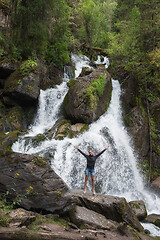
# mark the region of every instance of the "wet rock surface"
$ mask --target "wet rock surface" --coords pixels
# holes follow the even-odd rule
[[[0,150],[0,192],[4,193],[8,190],[10,200],[17,201],[21,200],[18,204],[22,207],[28,210],[40,211],[45,212],[62,212],[69,208],[70,204],[69,199],[63,196],[66,191],[68,191],[68,187],[63,181],[51,168],[43,158],[31,155],[10,152],[4,150]],[[19,196],[17,200],[17,195]]]
[[[79,206],[85,207],[90,210],[94,211],[104,216],[108,219],[118,222],[124,222],[128,224],[139,231],[143,231],[143,228],[135,214],[132,210],[129,205],[126,201],[125,198],[121,198],[112,196],[97,194],[94,196],[86,194],[84,194],[80,191],[70,191],[65,194],[66,196],[71,198],[74,204],[78,205]]]
[[[159,227],[160,229],[160,215],[156,214],[151,214],[147,216],[143,221],[143,222],[147,223],[151,223]]]
[[[146,218],[147,214],[145,203],[141,200],[142,201],[133,201],[129,202],[129,206],[130,205],[132,209],[135,213],[137,217],[140,221]]]

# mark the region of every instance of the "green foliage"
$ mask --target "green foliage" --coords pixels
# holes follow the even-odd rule
[[[84,95],[85,98],[90,102],[91,108],[94,108],[96,103],[96,96],[101,97],[103,95],[104,89],[106,82],[106,77],[103,75],[102,75],[97,79],[95,79],[92,83],[87,89]]]
[[[21,64],[20,68],[20,72],[23,77],[27,75],[32,72],[36,72],[37,67],[37,63],[33,60],[31,59],[29,59],[25,61]]]
[[[75,85],[76,81],[75,79],[71,79],[69,80],[71,81],[67,82],[67,86],[70,88],[71,86]]]
[[[50,28],[51,34],[51,35],[46,55],[46,59],[48,62],[52,62],[55,66],[60,67],[69,62],[70,60],[68,49],[69,41],[71,37],[71,33],[69,29],[69,23],[70,9],[65,0],[55,0],[53,6],[54,4],[53,13],[53,24],[51,30]]]
[[[0,211],[0,226],[3,227],[8,227],[9,226],[10,218],[2,213],[2,211]]]
[[[17,60],[26,59],[30,57],[41,58],[53,63],[56,67],[61,67],[65,64],[70,60],[68,50],[69,41],[72,37],[71,33],[69,30],[69,24],[70,8],[65,0],[26,0],[20,1],[10,1],[10,23],[9,28],[7,31],[0,35],[0,57],[4,57],[5,55],[10,59],[14,61]]]
[[[92,84],[92,87],[96,89],[98,96],[101,97],[103,95],[104,89],[106,83],[106,79],[105,75],[101,75],[99,79],[95,79]]]
[[[47,53],[47,54],[46,58],[49,63],[53,62],[53,64],[57,67],[64,67],[62,66],[70,61],[69,51],[68,53],[67,49],[68,51],[67,47],[67,43],[59,41],[58,43],[58,41],[56,42],[55,43],[55,44],[49,46]]]
[[[94,46],[97,47],[101,47],[105,48],[108,43],[109,38],[108,37],[108,31],[112,30],[111,29],[112,16],[113,12],[113,11],[116,5],[116,1],[107,0],[107,1],[88,0],[84,0],[79,2],[78,10],[79,14],[78,16],[80,25],[79,36],[80,40],[84,42],[91,48]]]

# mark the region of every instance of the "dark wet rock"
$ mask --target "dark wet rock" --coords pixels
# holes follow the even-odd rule
[[[84,77],[79,77],[76,81],[72,81],[72,84],[69,84],[70,87],[68,92],[64,100],[64,108],[67,118],[76,123],[90,123],[98,119],[107,109],[107,107],[109,103],[111,95],[111,79],[109,74],[106,70],[105,68],[100,66],[98,68],[88,75],[82,76]],[[100,79],[97,82],[96,81],[95,83],[96,79]],[[105,78],[105,81],[101,80]]]
[[[147,156],[149,149],[149,138],[148,129],[148,125],[142,114],[142,112],[140,108],[138,107],[134,107],[128,114],[124,116],[125,122],[127,126],[128,130],[132,137],[133,143],[134,141],[135,148],[140,150],[140,155],[143,156]],[[142,140],[143,138],[143,142]]]
[[[43,63],[41,63],[39,62],[38,66],[38,70],[40,77],[40,88],[44,90],[47,90],[45,89],[55,87],[55,85],[60,84],[62,83],[63,79],[63,71],[53,66],[52,65],[48,66]]]
[[[74,222],[78,227],[82,227],[87,224],[88,225],[93,227],[96,228],[112,230],[117,228],[118,227],[118,223],[111,220],[106,219],[103,215],[96,212],[88,209],[84,207],[76,206],[75,205],[75,209],[70,212],[70,217],[73,223]]]
[[[68,187],[63,181],[51,168],[43,158],[31,155],[27,155],[18,153],[15,153],[3,150],[0,150],[0,192],[4,193],[8,190],[10,199],[17,201],[21,205],[18,205],[28,210],[32,210],[52,213],[59,212],[64,212],[70,208],[70,203],[67,197],[64,197],[64,193],[68,191]],[[19,196],[17,200],[17,195]]]
[[[15,131],[14,131],[7,133],[0,133],[0,148],[2,148],[6,150],[11,150],[11,147],[14,142],[18,139],[19,131],[17,130]]]
[[[157,191],[158,189],[159,194],[160,192],[160,175],[159,177],[155,179],[152,183],[152,185]]]
[[[143,222],[147,223],[151,223],[159,227],[160,229],[160,215],[156,214],[151,214],[147,216],[143,221]]]
[[[3,60],[5,61],[0,62],[0,73],[1,79],[4,79],[10,76],[10,74],[14,72],[18,67],[18,63],[16,62],[12,62],[7,60]]]
[[[70,193],[66,193],[66,196],[70,197],[75,204],[83,207],[83,206],[104,216],[108,219],[119,222],[124,222],[128,224],[139,231],[143,231],[143,228],[135,214],[126,201],[125,198],[121,198],[112,196],[104,195],[97,195],[94,197],[87,194],[85,195],[80,192],[72,191]]]
[[[27,129],[28,125],[30,124],[32,119],[34,115],[33,115],[33,107],[28,107],[25,109],[21,108],[23,107],[18,105],[17,104],[12,106],[6,106],[3,101],[0,101],[0,114],[1,112],[0,119],[0,132],[9,132],[17,130],[23,130]],[[11,100],[9,100],[13,102],[15,101]],[[29,114],[30,111],[32,114]]]
[[[16,102],[14,100],[7,96],[4,96],[3,99],[3,103],[6,105],[4,106],[11,107],[16,105]]]
[[[137,217],[140,221],[146,218],[147,216],[147,212],[146,207],[144,201],[140,200],[142,201],[133,201],[129,202],[129,204],[132,209],[135,213]]]
[[[84,77],[83,76],[91,74],[93,71],[93,69],[88,67],[84,67],[83,66],[82,71],[80,75],[80,77]]]

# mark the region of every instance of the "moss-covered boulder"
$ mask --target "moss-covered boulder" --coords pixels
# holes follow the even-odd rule
[[[5,80],[4,91],[4,95],[6,95],[12,98],[17,100],[19,104],[32,104],[37,101],[38,98],[40,93],[40,87],[39,89],[40,80],[39,75],[37,71],[37,63],[33,61],[29,60],[28,60],[24,62],[23,62],[19,68],[14,72]]]
[[[110,75],[106,70],[104,66],[99,66],[96,70],[92,71],[90,74],[79,78],[71,84],[68,92],[64,100],[64,108],[66,116],[73,122],[76,123],[90,123],[96,120],[106,111],[110,101],[111,93],[111,80]]]

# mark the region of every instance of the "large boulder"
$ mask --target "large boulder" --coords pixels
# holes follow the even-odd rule
[[[85,195],[77,191],[70,191],[72,192],[68,192],[64,195],[71,198],[73,203],[79,206],[85,207],[90,210],[94,211],[104,216],[108,219],[118,222],[124,222],[131,226],[135,229],[141,232],[142,231],[144,230],[137,217],[124,198],[117,197],[113,196],[103,195],[97,195],[94,197],[92,196],[87,194]]]
[[[76,123],[82,122],[83,123],[90,123],[96,120],[106,111],[109,104],[110,99],[111,95],[111,79],[110,75],[106,70],[104,66],[99,66],[99,67],[90,73],[82,77],[79,77],[76,81],[72,80],[69,84],[70,87],[68,92],[64,100],[64,109],[67,116],[70,120]]]
[[[86,226],[91,226],[95,228],[104,229],[109,229],[107,230],[115,229],[118,227],[118,223],[111,220],[106,219],[103,215],[96,212],[88,209],[84,207],[76,206],[75,207],[74,211],[72,210],[70,214],[70,217],[73,223],[74,222],[79,228]]]
[[[11,200],[12,199],[14,203],[28,210],[32,210],[46,212],[54,213],[65,212],[70,206],[68,198],[63,195],[68,191],[68,187],[63,181],[51,168],[43,158],[31,155],[9,152],[11,151],[0,150],[0,193],[2,193]]]
[[[8,96],[13,99],[15,99],[17,100],[19,104],[23,104],[23,103],[28,105],[29,104],[37,103],[38,98],[40,93],[40,86],[39,88],[40,82],[40,77],[36,69],[37,65],[37,63],[33,62],[33,63],[28,60],[29,61],[26,61],[14,72],[5,80],[4,89],[4,95]]]

